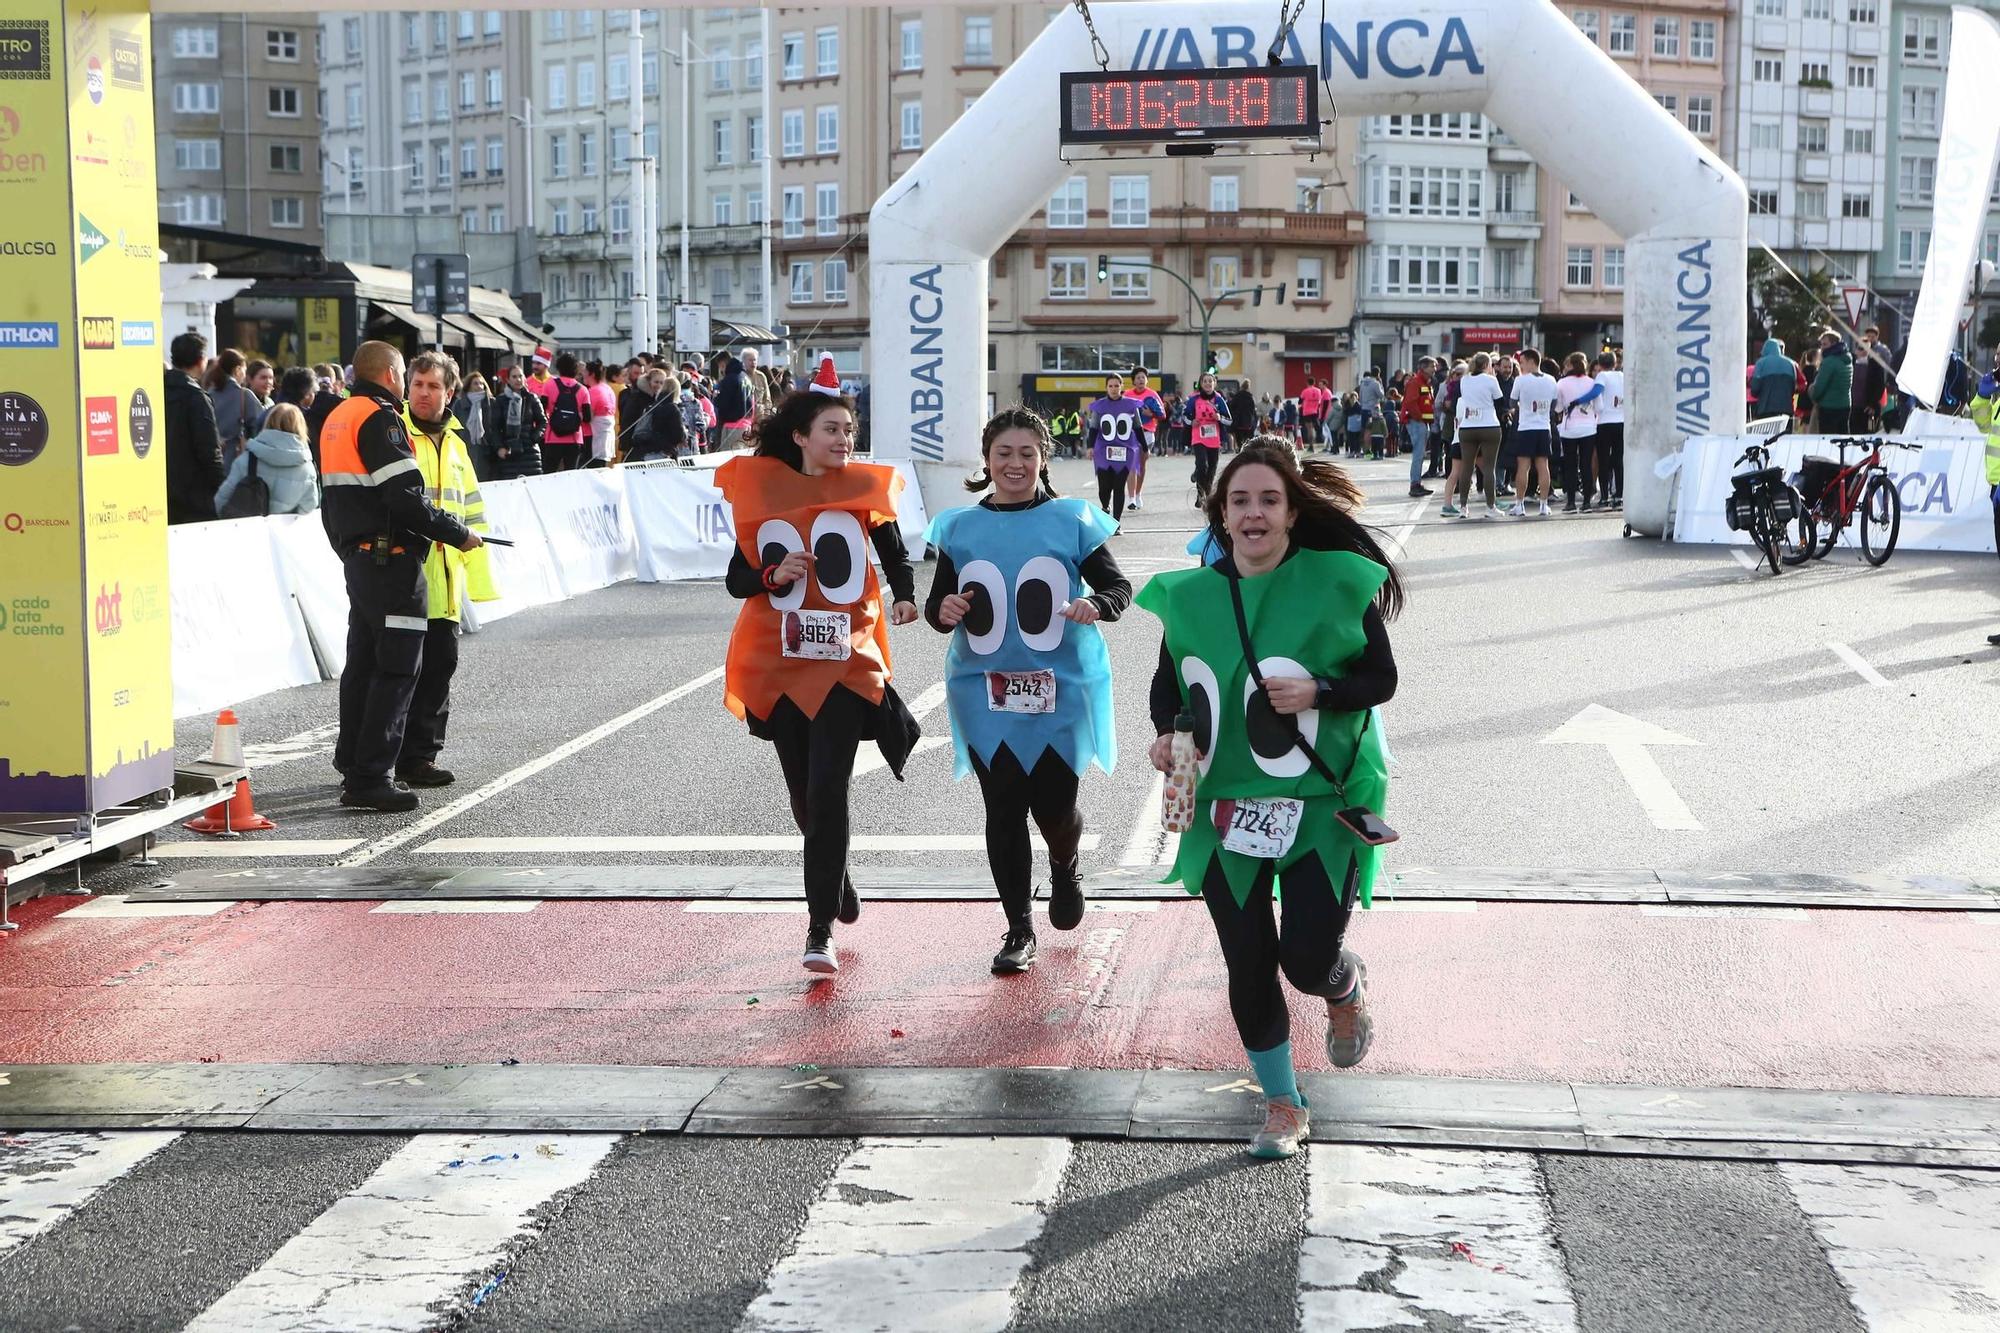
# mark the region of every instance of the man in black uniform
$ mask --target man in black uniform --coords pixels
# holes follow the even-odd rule
[[[402,421],[403,356],[390,343],[363,342],[354,355],[355,392],[324,421],[320,444],[323,523],[334,548],[342,558],[350,606],[347,658],[339,689],[340,728],[333,761],[343,777],[341,805],[380,811],[408,811],[418,804],[416,793],[393,779],[429,626],[427,589],[423,569],[429,542],[436,541],[469,551],[483,544],[460,520],[432,506]]]

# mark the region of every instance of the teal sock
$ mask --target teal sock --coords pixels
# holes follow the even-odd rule
[[[1284,1098],[1296,1105],[1305,1105],[1298,1091],[1289,1040],[1269,1050],[1246,1052],[1258,1081],[1268,1099]]]

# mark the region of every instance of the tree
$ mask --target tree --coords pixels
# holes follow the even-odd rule
[[[1779,338],[1795,359],[1814,343],[1814,330],[1828,324],[1837,299],[1833,280],[1823,269],[1803,272],[1804,288],[1763,250],[1755,250],[1748,257],[1749,350],[1753,359],[1761,350],[1764,339],[1771,337]]]

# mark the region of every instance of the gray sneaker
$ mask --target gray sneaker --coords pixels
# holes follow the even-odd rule
[[[1300,1096],[1301,1105],[1285,1099],[1272,1099],[1267,1102],[1267,1116],[1264,1125],[1252,1139],[1249,1150],[1252,1156],[1263,1159],[1283,1159],[1296,1155],[1309,1136],[1309,1108]]]
[[[1343,949],[1342,961],[1356,971],[1356,983],[1348,999],[1326,1001],[1329,1023],[1326,1041],[1326,1051],[1329,1061],[1337,1068],[1353,1068],[1362,1061],[1372,1043],[1373,1026],[1366,999],[1366,965],[1355,955]]]

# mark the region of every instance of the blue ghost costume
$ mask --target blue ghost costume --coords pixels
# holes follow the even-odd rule
[[[955,565],[960,593],[974,598],[974,611],[952,633],[945,665],[957,778],[971,774],[973,755],[989,768],[1003,743],[1025,771],[1031,771],[1047,749],[1080,776],[1092,762],[1108,774],[1115,764],[1115,723],[1108,651],[1097,625],[1077,625],[1055,613],[1067,602],[1088,592],[1080,566],[1111,537],[1116,523],[1105,511],[1080,499],[1056,498],[1026,510],[1000,511],[974,506],[947,511],[932,521],[926,540]],[[992,707],[987,673],[1047,671],[1055,675],[1055,705],[1049,713],[1001,712]]]

